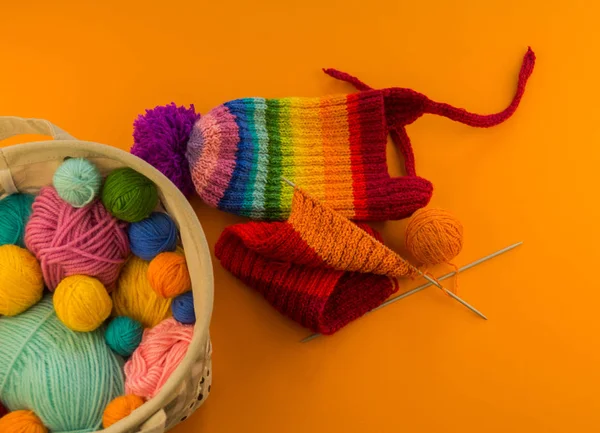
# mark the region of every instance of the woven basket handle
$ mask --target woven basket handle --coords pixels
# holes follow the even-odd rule
[[[75,138],[57,126],[48,121],[43,119],[25,118],[9,116],[0,116],[0,141],[1,141],[14,136],[26,134],[35,134],[48,135],[52,137],[56,140],[74,140]]]

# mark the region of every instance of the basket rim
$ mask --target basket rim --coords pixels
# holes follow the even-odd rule
[[[175,397],[179,386],[188,376],[192,366],[200,358],[206,355],[214,298],[214,277],[210,249],[202,226],[189,202],[177,187],[163,174],[145,161],[121,149],[109,145],[88,141],[75,139],[59,140],[61,139],[22,143],[0,148],[0,170],[10,170],[14,168],[61,159],[65,157],[107,158],[132,168],[146,176],[156,184],[165,208],[178,224],[186,258],[201,265],[197,267],[190,267],[194,304],[197,320],[195,324],[193,337],[185,357],[156,396],[149,400],[130,415],[102,431],[106,433],[124,433],[136,428],[159,411]]]

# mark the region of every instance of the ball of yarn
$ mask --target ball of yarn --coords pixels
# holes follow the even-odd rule
[[[150,285],[158,295],[164,298],[169,298],[177,296],[191,289],[191,281],[185,257],[183,250],[179,249],[177,252],[165,252],[158,255],[150,262],[148,270],[148,277]]]
[[[125,316],[120,316],[113,319],[109,324],[106,330],[105,337],[108,346],[114,351],[120,355],[125,356],[130,356],[139,345],[142,339],[143,332],[143,328],[140,322]]]
[[[148,399],[153,397],[157,394],[179,364],[185,355],[193,336],[193,327],[181,324],[172,318],[168,318],[163,321],[153,328],[145,330],[142,342],[125,365],[124,369],[126,380],[125,385],[127,394],[134,394]]]
[[[21,313],[40,301],[42,297],[44,287],[41,268],[35,257],[27,250],[14,245],[4,245],[0,247],[0,315],[13,316]]]
[[[65,327],[56,315],[52,302],[52,297],[48,295],[27,311],[16,317],[0,317],[0,395],[6,408],[13,411],[25,409],[32,410],[52,433],[92,432],[101,428],[103,410],[107,404],[116,397],[124,394],[123,359],[109,349],[104,340],[104,333],[100,330],[84,333],[74,332]]]
[[[118,421],[127,417],[136,409],[140,407],[144,404],[144,400],[140,396],[130,395],[121,396],[116,398],[107,405],[103,415],[103,427],[107,428]]]
[[[189,108],[179,107],[172,103],[165,106],[158,106],[150,110],[146,110],[145,114],[138,117],[134,123],[134,144],[131,149],[131,153],[144,160],[156,168],[172,181],[186,196],[190,196],[195,190],[186,154],[188,141],[195,123],[200,117],[200,113],[196,115],[193,104]]]
[[[450,213],[442,209],[419,209],[411,218],[406,228],[405,241],[407,248],[416,260],[423,264],[432,265],[449,262],[461,252],[463,241],[463,225]]]
[[[47,433],[48,429],[43,424],[41,420],[35,414],[35,413],[29,410],[19,410],[10,413],[0,419],[0,432],[5,433]]]
[[[153,212],[149,217],[138,222],[130,224],[128,231],[131,251],[140,258],[149,261],[156,257],[159,253],[167,251],[175,251],[177,244],[177,237],[178,233],[177,228],[174,222],[167,214],[159,212]]]
[[[179,322],[183,324],[194,324],[196,321],[194,306],[193,293],[190,291],[180,295],[173,299],[172,306],[172,313],[174,318]]]
[[[11,194],[0,201],[0,245],[12,244],[24,247],[24,236],[26,223],[29,219],[32,210],[32,206],[35,196],[27,194]]]
[[[26,228],[25,241],[27,248],[34,253],[40,262],[46,284],[51,291],[66,277],[72,275],[86,275],[98,278],[110,292],[114,287],[121,267],[130,253],[125,223],[119,221],[110,215],[101,203],[97,201],[82,208],[74,208],[59,197],[55,189],[51,187],[44,187],[33,203],[33,211]]]
[[[53,184],[60,197],[74,207],[82,207],[92,202],[99,192],[102,182],[102,177],[96,166],[91,162],[84,158],[69,158],[60,165],[53,176]]]
[[[0,401],[0,418],[1,418],[8,413],[6,409],[2,404]]]
[[[120,219],[129,222],[136,222],[148,217],[158,203],[158,192],[155,184],[143,175],[128,167],[124,167],[111,172],[106,179],[102,192],[102,201],[111,214]]]
[[[110,315],[112,308],[112,301],[103,284],[98,280],[94,278],[82,275],[74,275],[66,278],[60,282],[55,291],[53,299],[54,307],[58,318],[71,330],[82,332],[88,332],[97,329]]]
[[[171,299],[164,299],[158,296],[151,287],[147,276],[148,272],[149,262],[143,260],[133,255],[128,261],[122,271],[115,290],[112,294],[115,315],[127,316],[139,321],[145,328],[152,327],[156,325],[165,318],[168,317],[171,303]]]

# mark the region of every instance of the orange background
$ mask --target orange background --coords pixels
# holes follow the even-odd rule
[[[466,226],[465,247],[456,261],[459,266],[522,239],[524,246],[463,274],[459,293],[489,316],[487,323],[432,288],[351,324],[334,337],[298,344],[308,332],[282,317],[258,295],[235,280],[215,262],[216,282],[212,335],[214,344],[214,390],[204,407],[173,432],[464,432],[592,432],[600,427],[599,285],[597,280],[600,208],[596,197],[600,167],[598,25],[598,2],[546,0],[451,1],[286,1],[26,1],[2,2],[0,9],[0,114],[47,118],[79,138],[106,143],[126,149],[132,144],[132,121],[142,110],[172,101],[182,104],[194,103],[201,113],[231,98],[246,96],[313,96],[350,91],[350,87],[326,77],[319,68],[334,67],[350,72],[375,87],[396,86],[411,87],[437,100],[485,113],[504,108],[513,93],[522,56],[530,44],[539,58],[519,111],[509,122],[490,130],[479,130],[427,115],[408,128],[415,148],[418,173],[436,184],[432,205],[452,210]],[[195,198],[194,205],[212,247],[225,225],[243,220],[209,208]],[[388,244],[401,252],[405,221],[380,224]],[[390,145],[390,172],[399,173],[398,156]],[[407,289],[421,282],[406,282]]]

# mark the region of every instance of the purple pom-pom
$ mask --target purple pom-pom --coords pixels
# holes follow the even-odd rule
[[[195,113],[194,106],[190,104],[190,108],[179,107],[172,103],[165,106],[158,106],[150,110],[146,110],[145,115],[138,116],[134,123],[134,144],[131,149],[131,153],[146,161],[164,174],[187,196],[191,195],[194,191],[194,186],[186,156],[187,145],[193,126],[201,115]]]

